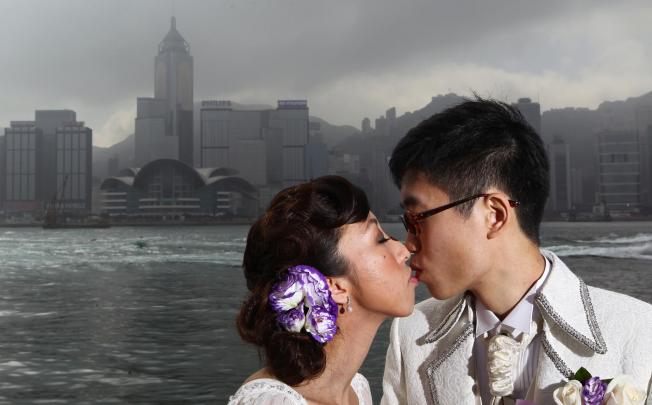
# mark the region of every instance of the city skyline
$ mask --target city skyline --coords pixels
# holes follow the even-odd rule
[[[541,102],[542,111],[566,106],[595,108],[600,102],[638,96],[651,90],[652,27],[643,23],[652,12],[652,5],[642,2],[590,5],[575,3],[550,5],[509,2],[471,6],[463,3],[439,4],[414,1],[410,6],[364,1],[331,5],[263,1],[210,3],[188,1],[174,5],[151,1],[131,2],[101,2],[59,1],[55,3],[4,0],[0,2],[0,39],[6,52],[0,72],[0,87],[7,107],[0,114],[0,123],[7,127],[10,120],[27,119],[34,109],[69,108],[79,112],[94,131],[95,145],[108,147],[132,133],[137,97],[152,92],[151,61],[161,37],[168,31],[170,14],[176,15],[180,31],[193,47],[195,60],[195,102],[207,99],[228,99],[246,104],[274,104],[277,99],[309,99],[312,113],[334,124],[359,126],[364,116],[373,120],[394,105],[399,114],[422,107],[431,96],[451,92],[469,96],[472,90],[513,103],[522,96]],[[17,29],[28,16],[32,22],[30,30]],[[67,19],[74,19],[76,24],[57,24]]]

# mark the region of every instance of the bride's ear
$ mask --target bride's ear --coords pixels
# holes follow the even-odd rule
[[[347,298],[350,294],[349,284],[344,278],[338,277],[327,277],[327,280],[332,297],[336,304],[341,305],[345,305],[347,302]]]

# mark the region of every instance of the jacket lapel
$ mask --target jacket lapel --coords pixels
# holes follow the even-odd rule
[[[424,337],[424,343],[434,344],[434,349],[424,365],[430,394],[429,402],[435,405],[454,404],[470,404],[479,403],[479,398],[475,384],[475,364],[472,360],[474,341],[473,309],[470,303],[473,298],[469,295],[464,295],[450,311],[439,326]]]
[[[533,394],[531,389],[528,398],[538,403],[548,401],[552,398],[552,392],[566,380],[572,377],[574,373],[588,357],[607,353],[607,347],[602,336],[594,311],[588,288],[581,279],[574,275],[554,253],[542,249],[543,254],[552,262],[551,273],[534,301],[544,320],[540,336],[541,352],[534,382],[537,388]]]

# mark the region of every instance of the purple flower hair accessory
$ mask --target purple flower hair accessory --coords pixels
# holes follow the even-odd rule
[[[269,303],[271,307],[277,314],[277,321],[281,327],[290,332],[299,332],[304,329],[318,342],[323,343],[332,340],[337,330],[336,321],[338,313],[337,306],[332,297],[326,278],[316,268],[305,265],[298,265],[288,269],[282,278],[273,286],[269,296]]]
[[[303,304],[301,304],[295,308],[277,315],[278,322],[282,324],[288,331],[295,332],[300,332],[304,326],[306,321],[306,317],[304,313],[304,308]]]
[[[582,392],[582,396],[586,405],[600,405],[604,398],[607,386],[599,377],[592,377],[584,384]]]
[[[305,327],[307,332],[316,340],[321,343],[324,343],[333,339],[334,336],[337,331],[337,327],[335,322],[337,317],[333,317],[332,312],[320,306],[314,306],[309,309]]]

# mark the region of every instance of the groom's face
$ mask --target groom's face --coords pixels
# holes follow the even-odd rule
[[[420,281],[426,285],[432,296],[438,299],[447,299],[474,288],[486,271],[491,260],[485,247],[486,238],[484,213],[478,207],[477,201],[473,201],[473,210],[468,217],[464,216],[454,207],[423,219],[417,223],[417,234],[408,233],[405,246],[414,253],[411,262],[412,269],[416,270]],[[404,180],[401,189],[401,202],[406,211],[418,213],[450,203],[450,198],[444,191],[430,183],[422,173],[417,173]]]

